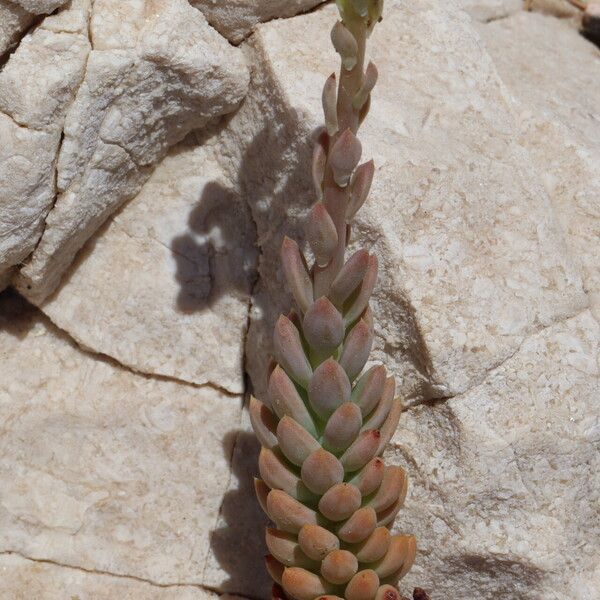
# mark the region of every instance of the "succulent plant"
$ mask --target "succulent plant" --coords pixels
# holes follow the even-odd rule
[[[258,499],[275,527],[266,529],[267,569],[287,597],[299,600],[344,598],[348,600],[395,600],[401,598],[394,585],[412,566],[417,548],[413,535],[391,534],[389,529],[404,502],[408,478],[402,467],[385,465],[380,457],[397,426],[403,405],[395,396],[395,381],[380,364],[365,369],[373,341],[373,317],[368,303],[377,280],[378,262],[375,255],[362,248],[345,260],[351,220],[367,198],[374,172],[373,160],[360,164],[362,149],[356,133],[369,108],[371,92],[377,81],[377,70],[373,62],[365,66],[365,41],[382,13],[382,0],[336,0],[342,18],[332,27],[331,40],[341,59],[339,81],[334,73],[327,79],[322,93],[326,126],[315,147],[312,170],[318,198],[309,215],[305,232],[315,261],[310,270],[297,242],[285,237],[280,255],[287,283],[297,306],[288,316],[280,316],[274,331],[275,362],[269,374],[267,396],[263,402],[251,397],[250,410],[251,422],[262,447],[259,459],[260,478],[254,481]]]

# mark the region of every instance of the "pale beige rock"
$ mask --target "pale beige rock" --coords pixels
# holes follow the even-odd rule
[[[0,596],[5,600],[67,600],[183,600],[216,600],[220,596],[198,586],[176,585],[169,587],[159,587],[151,583],[124,577],[116,577],[108,574],[88,572],[48,563],[32,561],[13,554],[0,555]]]
[[[48,14],[63,5],[67,4],[68,0],[10,0],[15,4],[22,7],[24,9],[33,14]]]
[[[598,258],[598,242],[600,235],[600,109],[596,98],[600,97],[600,50],[563,21],[547,16],[530,13],[524,13],[480,28],[480,32],[503,80],[515,98],[521,126],[521,142],[530,152],[554,205],[573,253],[581,261],[585,288],[589,296],[593,313],[600,320],[600,262]]]
[[[523,0],[457,0],[457,5],[471,16],[474,20],[482,22],[490,22],[498,19],[502,19],[523,9]]]
[[[34,33],[23,40],[17,50],[0,73],[0,111],[12,117],[17,123],[30,129],[53,130],[61,130],[66,113],[77,89],[83,78],[88,53],[91,48],[87,31],[88,1],[74,2],[79,8],[65,12],[75,15],[79,20],[79,26],[70,31],[56,30],[55,22],[59,17],[48,17]]]
[[[67,115],[58,166],[57,185],[60,192],[55,205],[47,219],[44,234],[28,264],[23,268],[16,282],[21,292],[34,302],[41,302],[54,290],[79,249],[113,212],[137,193],[153,167],[171,145],[179,141],[192,129],[205,125],[209,119],[229,112],[237,106],[247,88],[248,72],[242,55],[208,25],[201,13],[191,7],[185,0],[145,1],[141,11],[139,0],[105,0],[94,3],[91,30],[95,48],[89,55],[85,78]],[[133,17],[123,20],[124,34],[120,37],[114,28],[120,24],[112,18],[127,6],[133,9]],[[117,48],[119,40],[133,33],[138,32],[134,47]]]
[[[191,137],[173,148],[138,194],[112,221],[79,257],[61,287],[42,307],[54,322],[84,346],[108,355],[136,370],[173,377],[198,384],[211,382],[232,392],[244,391],[243,351],[249,301],[256,265],[255,233],[245,201],[227,180],[215,159],[220,144],[217,136],[204,141],[202,147]]]
[[[506,91],[467,16],[435,0],[417,3],[388,2],[386,17],[372,38],[371,53],[381,72],[373,108],[361,132],[365,158],[374,157],[377,168],[371,199],[359,215],[355,238],[373,248],[381,258],[381,274],[375,297],[377,348],[374,358],[383,360],[401,379],[404,394],[440,397],[457,394],[482,381],[487,372],[511,356],[528,336],[545,326],[579,312],[587,303],[579,273],[570,257],[546,193],[526,151],[518,143],[518,130]],[[264,392],[265,354],[270,345],[273,320],[280,311],[287,310],[289,299],[284,295],[278,256],[283,233],[298,235],[298,222],[315,198],[310,185],[308,136],[322,121],[320,102],[323,77],[335,69],[337,61],[330,51],[327,32],[335,17],[334,6],[308,15],[261,26],[252,38],[257,68],[249,99],[231,122],[232,149],[246,142],[239,172],[245,176],[262,250],[260,288],[256,298],[248,349],[248,366],[258,393]]]
[[[18,42],[21,36],[33,22],[34,16],[26,11],[20,6],[8,0],[0,0],[0,57]]]
[[[83,77],[90,46],[87,31],[89,0],[74,0],[62,13],[46,18],[38,28],[24,39],[0,72],[0,205],[0,282],[8,283],[9,273],[30,254],[43,231],[45,218],[55,198],[55,165],[66,112]],[[67,20],[74,25],[69,31],[61,27]]]
[[[250,34],[256,24],[278,18],[289,17],[307,11],[324,2],[324,0],[232,0],[225,2],[218,0],[190,0],[191,4],[203,12],[212,26],[234,43],[239,43]]]
[[[54,165],[60,139],[60,132],[36,131],[18,125],[8,116],[0,113],[0,191],[0,282],[6,285],[14,266],[23,260],[33,248],[43,228],[44,217],[51,205],[54,195]]]
[[[427,588],[435,598],[479,598],[486,600],[499,598],[595,600],[600,592],[600,451],[600,420],[597,408],[600,388],[598,361],[600,329],[588,310],[581,315],[552,326],[526,340],[516,354],[489,374],[483,383],[464,394],[441,403],[414,407],[405,414],[386,454],[388,461],[406,466],[411,477],[411,489],[395,530],[416,532],[420,550],[415,566],[403,584],[407,591],[415,584]]]
[[[231,447],[241,415],[241,397],[228,397],[210,387],[201,388],[137,375],[111,362],[83,353],[34,309],[21,306],[14,297],[5,295],[0,301],[0,402],[3,426],[0,437],[0,553],[12,550],[30,558],[151,581],[161,585],[202,585],[205,561],[211,550],[210,537],[228,484]]]

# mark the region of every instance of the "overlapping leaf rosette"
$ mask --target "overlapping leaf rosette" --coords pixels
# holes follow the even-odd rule
[[[315,148],[312,173],[319,198],[308,216],[306,235],[315,261],[310,269],[296,242],[286,237],[281,250],[282,265],[297,307],[287,316],[280,316],[274,330],[275,365],[269,375],[267,397],[263,402],[251,397],[250,408],[251,423],[262,446],[259,461],[260,478],[255,481],[258,500],[274,525],[266,530],[267,568],[283,595],[298,600],[345,598],[349,600],[399,600],[396,583],[412,566],[417,548],[413,535],[391,534],[389,529],[403,504],[407,489],[407,475],[401,467],[385,465],[380,457],[397,426],[403,406],[395,396],[395,383],[381,364],[366,369],[373,341],[373,317],[368,304],[377,280],[378,262],[375,255],[362,248],[345,260],[351,220],[367,198],[374,173],[373,161],[360,164],[362,149],[356,133],[369,108],[371,92],[377,81],[377,70],[373,62],[365,66],[365,46],[369,34],[382,15],[382,0],[338,0],[341,18],[332,28],[331,39],[342,60],[339,78],[333,73],[324,84],[323,103],[326,126]]]

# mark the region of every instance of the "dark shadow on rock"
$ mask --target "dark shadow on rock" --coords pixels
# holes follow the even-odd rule
[[[220,512],[220,522],[218,528],[212,532],[210,543],[212,553],[229,578],[218,586],[220,590],[256,598],[268,598],[271,582],[264,566],[264,557],[267,553],[264,538],[264,532],[267,520],[255,496],[253,478],[257,473],[257,463],[260,446],[256,438],[252,433],[242,430],[229,431],[223,441],[223,448],[231,462],[232,475],[229,488],[224,497]]]
[[[177,266],[176,279],[180,287],[177,299],[177,309],[188,314],[210,308],[219,297],[228,294],[247,298],[250,294],[256,266],[255,231],[246,203],[237,193],[216,181],[210,181],[203,188],[199,200],[189,215],[187,232],[173,239],[171,243],[171,250]]]
[[[40,314],[38,310],[31,305],[16,292],[11,287],[0,293],[0,333],[5,333],[22,341],[40,319]]]

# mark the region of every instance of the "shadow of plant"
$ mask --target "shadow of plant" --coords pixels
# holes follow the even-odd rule
[[[264,567],[264,557],[267,553],[264,536],[267,519],[256,499],[254,491],[253,477],[257,474],[257,463],[260,446],[254,434],[243,430],[232,430],[223,439],[223,449],[231,459],[232,478],[229,489],[224,497],[220,512],[220,520],[218,528],[212,532],[210,544],[213,553],[221,568],[228,573],[229,579],[219,586],[221,590],[259,598],[267,598],[272,584]],[[230,454],[232,444],[234,449]]]

